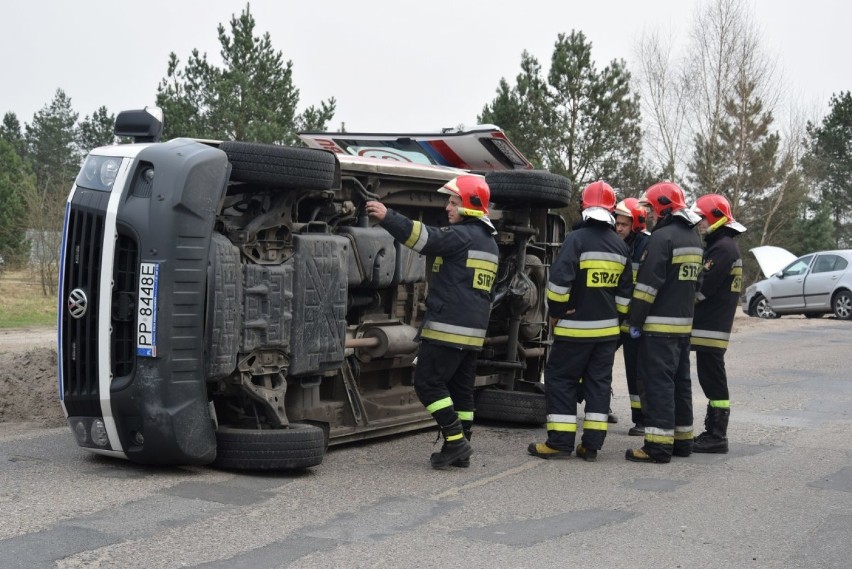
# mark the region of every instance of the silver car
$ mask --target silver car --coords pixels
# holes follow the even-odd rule
[[[787,314],[803,314],[807,317],[819,318],[826,313],[832,313],[839,319],[852,319],[852,249],[814,252],[797,258],[791,253],[781,248],[772,246],[762,246],[751,249],[767,278],[748,287],[742,300],[742,309],[747,315],[766,318],[774,318]]]

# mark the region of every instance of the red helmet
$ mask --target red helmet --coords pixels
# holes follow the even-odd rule
[[[462,204],[458,209],[459,214],[464,216],[481,217],[488,215],[488,206],[490,199],[490,191],[484,177],[471,174],[466,174],[457,177],[449,181],[437,191],[441,193],[458,196],[461,200]]]
[[[631,231],[637,233],[646,229],[646,213],[643,207],[641,207],[637,198],[629,197],[619,202],[615,207],[614,214],[632,218],[632,224]]]
[[[647,205],[651,207],[659,218],[663,217],[686,208],[686,204],[684,192],[678,185],[671,182],[661,182],[651,186],[647,189],[639,200],[639,205]]]
[[[692,208],[693,212],[705,218],[709,225],[708,232],[712,232],[723,226],[729,226],[740,232],[746,229],[734,220],[730,203],[727,198],[720,194],[708,194],[698,198]]]
[[[605,182],[599,180],[590,184],[583,190],[581,198],[581,208],[584,210],[593,207],[601,207],[612,213],[616,203],[615,192],[611,186]]]

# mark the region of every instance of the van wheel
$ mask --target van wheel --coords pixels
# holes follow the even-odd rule
[[[561,208],[571,204],[571,185],[569,180],[563,176],[544,171],[528,170],[493,171],[486,174],[486,181],[489,187],[492,201],[501,205],[513,205],[530,207]]]
[[[301,469],[319,465],[322,461],[325,448],[325,436],[323,430],[317,426],[292,422],[287,428],[275,429],[246,429],[222,427],[216,432],[217,446],[217,456],[213,463],[215,467],[239,470]]]
[[[332,188],[336,179],[337,160],[333,153],[323,150],[236,141],[221,142],[220,149],[225,152],[232,167],[231,179],[235,181],[287,188],[311,190],[327,190]]]
[[[527,424],[542,424],[546,422],[546,403],[544,394],[512,391],[491,388],[478,390],[475,395],[475,417],[490,420]]]

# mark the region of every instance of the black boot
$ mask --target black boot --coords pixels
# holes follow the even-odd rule
[[[453,462],[451,466],[462,468],[468,468],[470,465],[470,457],[465,459],[460,459]],[[470,427],[463,421],[463,432],[465,439],[469,442],[472,436],[472,431]],[[442,452],[444,450],[442,444]]]
[[[694,438],[694,442],[697,443],[701,441],[705,438],[709,436],[709,432],[712,427],[712,421],[715,408],[710,406],[709,402],[706,409],[704,425],[704,431]]]
[[[705,421],[705,427],[707,430],[696,438],[693,445],[693,452],[700,453],[716,453],[723,454],[728,452],[728,443],[726,433],[729,420],[730,410],[726,408],[708,407],[707,417]]]
[[[469,460],[472,453],[472,448],[464,435],[461,421],[457,419],[449,425],[445,426],[441,426],[441,432],[445,441],[440,452],[432,453],[430,460],[432,467],[436,469],[446,468],[458,460]]]

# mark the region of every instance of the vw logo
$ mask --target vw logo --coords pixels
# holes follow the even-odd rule
[[[82,318],[85,314],[87,310],[87,298],[83,290],[77,288],[72,290],[68,298],[68,309],[71,316],[76,319]]]

